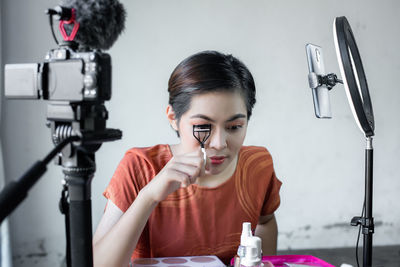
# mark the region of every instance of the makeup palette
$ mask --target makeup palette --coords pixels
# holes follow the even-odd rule
[[[132,262],[130,266],[135,267],[226,267],[218,257],[211,255],[207,256],[201,256],[179,257],[175,257],[153,258],[142,258],[136,259]]]

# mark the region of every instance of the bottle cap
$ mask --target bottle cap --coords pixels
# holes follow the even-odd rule
[[[242,231],[240,245],[243,246],[247,246],[246,242],[247,238],[252,237],[251,224],[250,222],[244,222],[242,227]]]

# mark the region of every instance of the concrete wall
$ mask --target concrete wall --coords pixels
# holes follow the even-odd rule
[[[128,1],[124,2],[127,13],[126,30],[109,52],[113,61],[113,98],[107,105],[110,114],[109,127],[123,129],[123,140],[103,145],[96,155],[97,171],[92,184],[93,214],[93,229],[97,226],[104,208],[105,200],[102,193],[125,151],[130,147],[178,142],[164,115],[168,99],[166,89],[169,76],[175,66],[184,58],[196,52],[211,49],[234,54],[247,64],[254,76],[257,87],[257,101],[245,143],[266,146],[273,155],[277,174],[284,184],[281,191],[282,203],[276,214],[279,225],[279,249],[354,246],[358,230],[349,226],[350,218],[361,213],[364,185],[364,138],[354,121],[342,86],[338,86],[330,93],[334,119],[330,120],[319,120],[314,117],[311,94],[307,81],[307,65],[304,45],[309,42],[321,45],[324,49],[326,69],[339,74],[332,36],[332,22],[335,17],[345,15],[350,22],[361,53],[373,103],[376,123],[374,174],[374,215],[376,222],[375,245],[400,244],[400,203],[398,196],[400,188],[400,121],[398,117],[400,113],[398,79],[400,75],[399,28],[400,1],[392,0],[376,1],[368,0],[242,1],[236,0],[204,1]],[[60,167],[50,165],[48,171],[31,191],[28,198],[11,216],[11,225],[15,266],[56,266],[64,256],[64,221],[58,209],[62,175]],[[3,99],[1,132],[6,176],[8,181],[17,178],[36,160],[43,157],[52,147],[50,132],[45,126],[46,103],[42,101],[9,101]],[[55,46],[43,10],[56,5],[57,1],[44,0],[38,1],[2,0],[1,26],[3,31],[2,46],[3,63],[40,62],[47,50]]]

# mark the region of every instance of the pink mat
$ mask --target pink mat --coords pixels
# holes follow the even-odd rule
[[[284,263],[303,264],[312,266],[325,267],[335,267],[335,266],[313,256],[307,255],[281,255],[277,256],[263,256],[262,258],[262,262],[264,263],[271,262],[274,266],[275,267],[286,267],[288,266]],[[234,261],[234,259],[231,260],[231,265],[233,265]]]

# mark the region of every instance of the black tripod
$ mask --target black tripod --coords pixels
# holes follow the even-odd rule
[[[54,143],[57,143],[64,138],[74,133],[80,133],[81,138],[81,142],[73,142],[63,149],[62,154],[56,159],[56,163],[63,166],[63,172],[65,176],[63,183],[64,184],[60,202],[60,210],[65,216],[67,248],[66,258],[67,260],[67,266],[79,267],[88,266],[93,266],[92,247],[92,228],[91,205],[91,182],[96,169],[95,160],[95,153],[100,147],[103,142],[116,140],[122,137],[121,131],[112,129],[105,129],[105,123],[108,118],[107,111],[102,103],[94,104],[85,104],[73,105],[56,103],[49,109],[54,111],[53,114],[57,114],[57,118],[52,118],[52,114],[48,114],[49,123],[52,133]],[[72,117],[77,119],[69,122],[65,120]],[[60,111],[64,111],[64,114],[60,116]]]
[[[91,183],[95,170],[94,154],[87,154],[77,151],[77,158],[79,163],[73,167],[63,167],[63,172],[65,175],[63,182],[63,188],[60,201],[60,210],[65,216],[66,239],[67,243],[66,256],[67,266],[93,266],[92,249],[92,230],[91,207]]]
[[[47,165],[55,156],[56,165],[62,165],[65,176],[60,206],[61,211],[65,214],[67,249],[67,266],[78,267],[84,267],[93,266],[92,245],[91,193],[91,182],[96,168],[95,163],[95,153],[100,147],[103,142],[118,140],[122,137],[122,131],[115,129],[105,129],[105,122],[109,115],[102,102],[98,103],[89,103],[81,102],[77,104],[55,102],[49,104],[47,118],[52,132],[53,142],[57,145],[43,160],[35,163],[19,180],[9,183],[0,194],[0,222],[12,212],[26,197],[29,190],[44,173]]]

